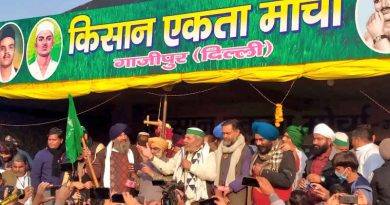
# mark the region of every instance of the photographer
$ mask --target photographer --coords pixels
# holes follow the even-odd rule
[[[157,168],[165,175],[174,174],[173,179],[179,183],[184,183],[185,189],[185,194],[187,198],[186,204],[192,204],[190,203],[202,199],[208,199],[208,197],[206,181],[214,181],[216,174],[216,163],[215,154],[211,152],[209,146],[205,144],[203,138],[205,134],[201,129],[192,127],[187,129],[184,141],[185,142],[184,149],[183,149],[167,162],[165,162],[153,156],[149,144],[147,147],[137,146],[141,153]]]
[[[12,161],[11,170],[8,170],[3,173],[3,179],[5,182],[5,184],[16,188],[16,189],[20,189],[25,190],[25,194],[24,200],[20,200],[26,205],[30,205],[32,202],[32,191],[30,174],[27,170],[27,159],[23,156],[18,154],[13,157]]]

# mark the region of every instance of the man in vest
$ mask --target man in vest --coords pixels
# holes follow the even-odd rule
[[[110,127],[109,135],[111,140],[105,149],[97,153],[96,160],[92,163],[97,176],[103,184],[104,187],[109,188],[113,192],[120,193],[128,191],[129,188],[135,188],[134,186],[128,187],[129,183],[124,182],[134,181],[130,177],[136,175],[133,164],[134,162],[134,156],[130,148],[130,142],[129,138],[127,134],[128,126],[122,123],[117,123]]]

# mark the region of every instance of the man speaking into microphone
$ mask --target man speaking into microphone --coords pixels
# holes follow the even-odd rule
[[[210,152],[210,149],[207,143],[205,145],[203,137],[205,136],[204,131],[195,127],[191,127],[186,130],[184,141],[185,145],[173,158],[166,162],[153,156],[148,144],[147,147],[137,146],[141,154],[145,156],[161,173],[168,175],[173,174],[173,179],[178,183],[184,183],[184,186],[186,198],[186,205],[192,204],[190,202],[198,201],[202,199],[207,199],[212,196],[208,196],[206,181],[214,181],[216,176],[216,169],[215,156],[214,152]]]

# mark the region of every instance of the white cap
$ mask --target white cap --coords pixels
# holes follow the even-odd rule
[[[54,36],[54,27],[53,23],[47,20],[46,20],[42,22],[38,25],[36,33],[36,37],[38,37],[39,33],[43,31],[47,31],[47,30],[51,32]]]
[[[342,132],[336,132],[335,135],[335,139],[333,143],[336,145],[343,146],[349,146],[349,139],[346,133]]]
[[[323,123],[319,123],[321,124],[317,124],[314,128],[313,134],[319,134],[323,136],[332,140],[333,143],[335,136],[335,135],[334,131],[327,125]]]

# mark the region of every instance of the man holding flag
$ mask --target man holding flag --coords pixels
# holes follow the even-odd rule
[[[81,154],[81,138],[84,132],[77,117],[77,114],[72,97],[73,96],[69,95],[69,104],[65,145],[66,143],[66,150],[63,142],[64,142],[61,129],[55,127],[50,129],[48,135],[48,143],[47,148],[39,151],[36,155],[34,159],[31,174],[32,186],[36,189],[41,182],[47,182],[53,185],[61,185],[63,180],[64,175],[61,172],[61,164],[66,159],[72,163],[76,161],[78,156]],[[47,204],[52,204],[51,202]]]
[[[66,154],[68,161],[75,165],[72,173],[75,175],[69,176],[67,172],[66,175],[65,173],[63,182],[65,182],[71,177],[71,179],[76,180],[71,184],[81,192],[84,196],[82,200],[87,200],[89,197],[89,193],[88,189],[99,185],[95,176],[96,181],[93,185],[94,176],[88,176],[85,171],[90,172],[92,168],[92,162],[96,159],[96,155],[105,148],[103,144],[95,142],[89,137],[86,129],[80,124],[72,97],[69,94],[69,105],[67,122],[66,137],[65,143],[66,145]],[[90,164],[90,168],[87,168],[86,164]],[[82,139],[84,144],[82,149]]]

